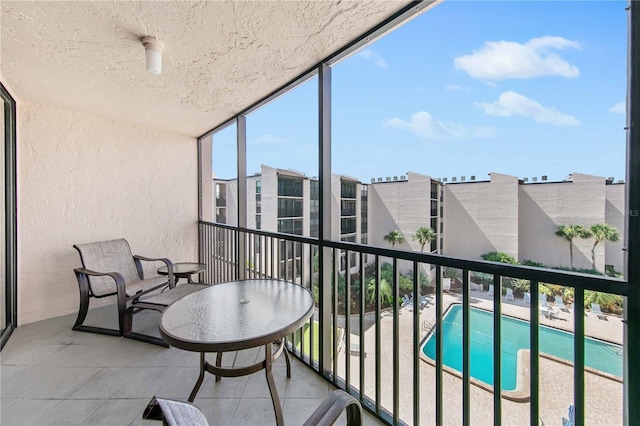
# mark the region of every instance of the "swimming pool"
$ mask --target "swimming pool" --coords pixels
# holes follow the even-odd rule
[[[470,376],[493,386],[493,313],[475,308],[471,308],[470,322],[471,326],[470,341]],[[502,389],[508,391],[516,388],[516,362],[518,349],[529,349],[529,323],[502,315]],[[462,372],[462,306],[456,303],[447,310],[443,322],[443,364]],[[589,338],[585,338],[585,366],[617,376],[622,376],[622,352],[620,346],[607,343]],[[573,362],[573,334],[541,325],[539,331],[539,351]],[[430,334],[422,348],[423,353],[435,361],[435,334]]]

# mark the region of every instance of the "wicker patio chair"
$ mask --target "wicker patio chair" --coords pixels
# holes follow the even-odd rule
[[[162,420],[165,426],[209,426],[205,416],[196,406],[191,403],[153,397],[143,413],[143,419],[150,420]],[[346,409],[348,426],[362,426],[362,409],[358,400],[342,390],[335,390],[328,396],[306,421],[303,426],[332,426]]]
[[[152,343],[169,346],[160,338],[132,332],[132,315],[141,308],[161,309],[142,305],[136,309],[136,303],[141,296],[166,286],[174,289],[173,263],[165,258],[149,258],[132,254],[128,242],[124,239],[74,245],[73,247],[79,252],[83,268],[74,269],[80,292],[80,303],[78,315],[73,329],[77,330],[117,336],[123,336]],[[118,330],[114,329],[83,325],[88,311],[90,297],[101,298],[116,295],[118,314]],[[144,279],[141,261],[161,261],[165,263],[168,269],[168,276],[154,276]],[[129,301],[131,306],[127,308]]]

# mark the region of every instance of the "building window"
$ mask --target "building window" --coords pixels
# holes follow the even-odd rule
[[[431,199],[438,199],[438,184],[434,182],[432,182],[431,185]]]
[[[302,219],[278,219],[278,232],[297,235],[302,235],[303,227],[302,223]]]
[[[261,215],[256,215],[255,219],[256,221],[256,229],[259,230],[261,229]]]
[[[341,216],[355,216],[356,214],[356,200],[341,200]]]
[[[303,217],[303,204],[302,199],[282,198],[278,198],[278,218],[297,217]]]
[[[315,238],[319,238],[319,181],[315,180],[311,180],[310,183],[310,236]]]
[[[356,218],[354,217],[352,218],[341,218],[341,234],[346,234],[355,233],[356,231]]]
[[[221,207],[225,207],[226,205],[226,192],[227,186],[226,184],[216,183],[216,206]]]
[[[221,223],[226,223],[226,208],[216,208],[216,222]]]
[[[286,177],[278,176],[278,196],[299,197],[303,197],[303,180],[300,178]]]
[[[356,183],[352,182],[348,182],[342,181],[341,184],[341,198],[345,198],[354,199],[356,198]]]
[[[261,194],[261,180],[257,180],[256,183],[256,194]]]

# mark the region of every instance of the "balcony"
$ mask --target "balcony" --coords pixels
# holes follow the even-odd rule
[[[142,413],[148,402],[154,395],[186,401],[198,376],[199,354],[173,348],[167,349],[128,339],[73,331],[74,314],[20,326],[2,352],[2,422],[7,425],[28,424],[44,425],[49,424],[119,425],[160,424],[142,420]],[[207,378],[194,402],[205,414],[210,425],[221,424],[270,425],[275,424],[271,399],[264,375],[260,373],[239,378],[226,378],[216,384],[214,376]],[[283,358],[278,359],[274,367],[274,375],[287,424],[302,424],[306,418],[334,388],[292,356],[292,378],[287,380]],[[222,366],[239,366],[253,364],[258,356],[257,349],[225,354]],[[96,325],[108,323],[115,318],[113,305],[91,311]],[[157,328],[158,314],[141,313],[135,317],[142,327]],[[380,423],[372,416],[365,413],[365,424],[375,425]]]
[[[5,423],[139,424],[142,411],[153,394],[185,399],[195,376],[197,356],[114,337],[71,331],[79,296],[72,270],[80,265],[72,244],[127,237],[135,253],[207,264],[201,280],[212,283],[245,278],[272,277],[297,282],[318,296],[314,320],[288,339],[295,363],[292,380],[284,380],[281,363],[275,378],[283,394],[285,419],[294,425],[334,387],[346,389],[364,404],[368,424],[560,424],[570,404],[575,404],[576,424],[640,424],[640,367],[633,361],[640,358],[640,220],[640,160],[637,128],[628,125],[628,202],[625,280],[390,249],[337,241],[330,224],[340,232],[339,206],[330,218],[331,134],[331,67],[423,10],[441,2],[217,2],[166,2],[71,2],[54,3],[2,2],[2,94],[15,99],[5,107],[5,144],[13,149],[5,183],[7,234],[6,315],[2,337],[2,418]],[[282,224],[291,235],[246,229],[247,201],[237,195],[247,191],[247,117],[301,82],[317,82],[312,129],[320,167],[308,188],[315,205],[307,238],[302,220]],[[248,378],[206,382],[198,403],[212,424],[274,424],[262,375]],[[211,154],[217,131],[234,127],[237,183],[216,205],[215,191],[203,185],[212,175]],[[520,357],[519,393],[493,391],[508,380],[499,373],[508,360],[504,315],[524,323],[526,349]],[[488,384],[472,375],[474,318],[476,311],[494,314],[488,324],[489,336],[503,336],[487,343]],[[147,76],[139,38],[149,30],[166,37],[167,47],[164,75]],[[625,298],[625,319],[611,314],[601,321],[580,302],[592,290]],[[591,365],[587,337],[615,344],[614,357],[623,357],[623,374],[605,372]],[[539,307],[538,295],[547,283],[572,290],[574,305],[554,317]],[[444,333],[452,305],[460,309],[460,371],[447,365]],[[568,356],[547,355],[541,326],[569,332]],[[633,1],[629,7],[632,26],[629,70],[640,70],[640,5]],[[514,279],[529,282],[531,303],[492,296],[501,294]],[[639,75],[630,73],[628,121],[640,123]],[[269,223],[268,195],[256,194],[257,228]],[[98,304],[91,313],[96,324],[114,320],[113,305]],[[140,312],[135,326],[155,330],[158,314]],[[267,134],[260,140],[278,154],[287,153],[277,135]],[[367,224],[360,227],[372,244],[375,225],[371,208]],[[284,189],[286,195],[299,197],[307,191],[304,182]],[[355,185],[337,189],[343,199],[358,200]],[[224,362],[244,362],[257,356],[245,351]],[[355,233],[357,220],[348,218],[342,230]],[[435,341],[432,358],[422,346]],[[334,123],[350,121],[333,111]],[[426,196],[443,201],[442,194],[427,191]],[[270,22],[255,32],[250,23]],[[417,295],[401,306],[401,298]],[[208,223],[215,218],[229,225]],[[457,278],[447,281],[451,269]],[[424,306],[420,294],[429,298]]]

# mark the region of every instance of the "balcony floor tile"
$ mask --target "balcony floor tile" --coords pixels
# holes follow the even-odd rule
[[[71,330],[76,315],[68,315],[18,327],[2,352],[0,372],[2,388],[2,424],[12,425],[27,424],[50,425],[154,425],[158,423],[142,420],[141,416],[151,397],[155,395],[186,401],[198,376],[199,354],[184,351],[174,348],[164,348],[133,340]],[[263,370],[249,376],[223,379],[217,383],[214,376],[207,374],[194,404],[202,410],[211,425],[275,425],[275,416]],[[287,426],[301,424],[329,393],[333,387],[292,355],[292,378],[287,380],[284,357],[280,357],[274,365],[274,375]],[[224,354],[223,365],[250,365],[257,361],[263,352],[256,349]],[[110,324],[115,316],[112,305],[92,310],[91,316],[97,326],[102,318]],[[133,327],[147,327],[159,318],[156,312],[140,320],[137,314]],[[379,425],[378,420],[365,412],[365,425]],[[208,353],[207,360],[214,363],[215,355]]]

